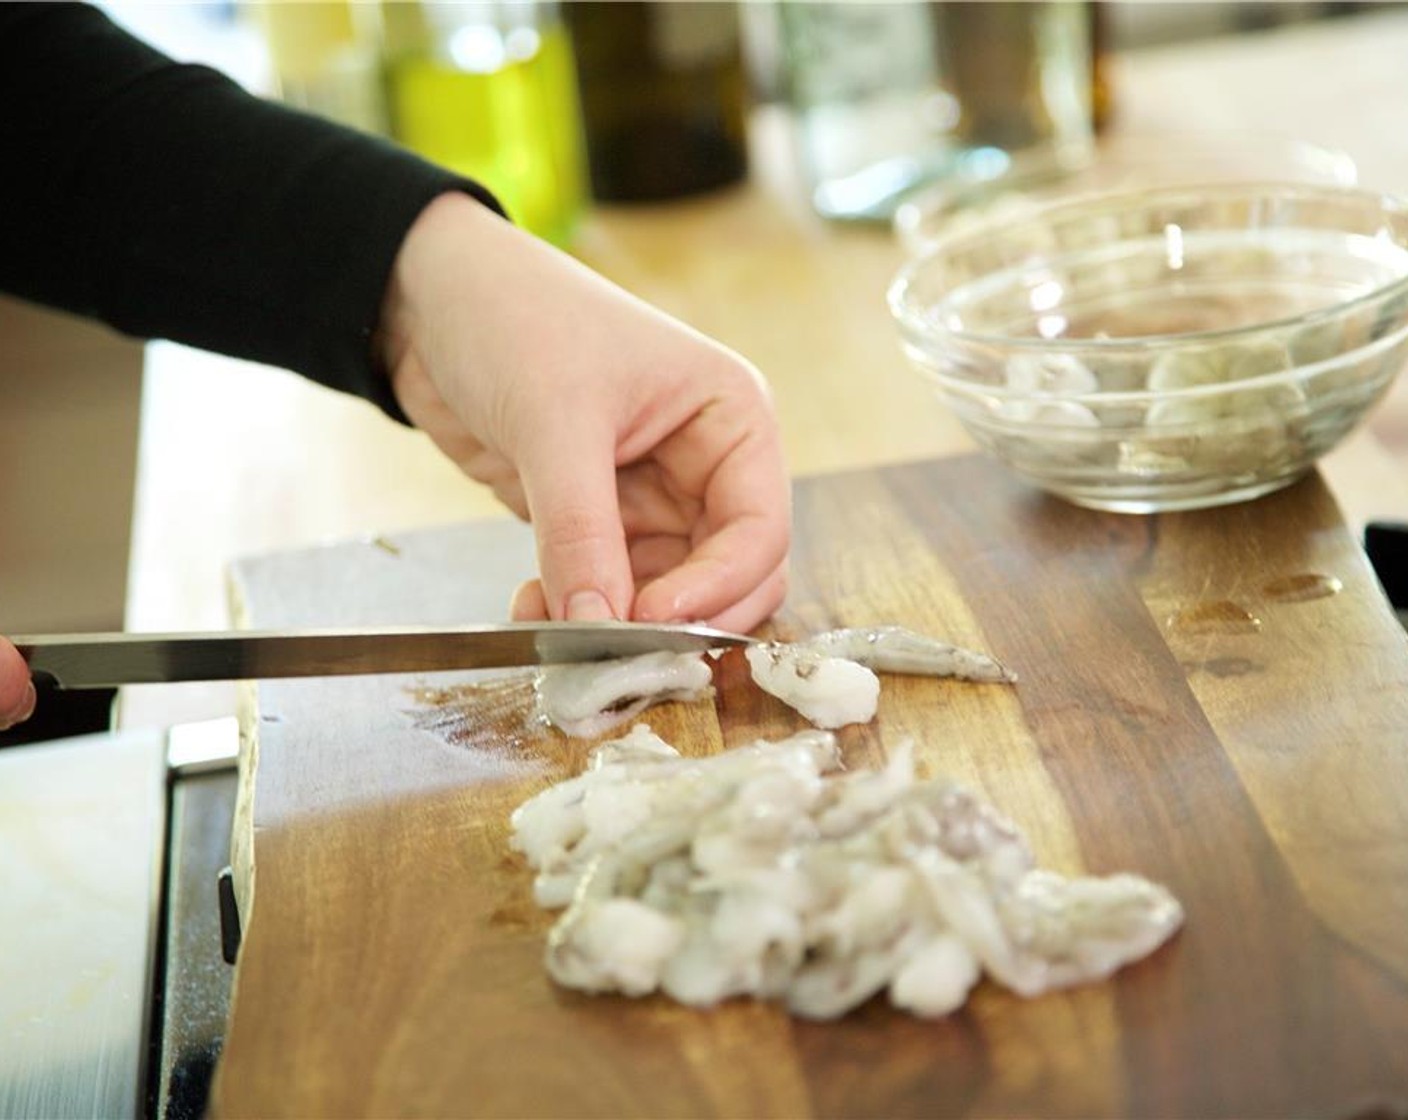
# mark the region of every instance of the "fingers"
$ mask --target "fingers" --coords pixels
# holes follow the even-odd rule
[[[657,448],[650,458],[617,469],[606,436],[589,437],[581,428],[542,440],[520,460],[519,476],[537,534],[541,581],[518,589],[511,610],[516,620],[629,618],[650,622],[721,620],[751,628],[779,606],[786,588],[785,559],[790,542],[790,491],[776,430],[730,401],[707,406]]]
[[[634,579],[638,590],[682,564],[689,556],[691,549],[688,537],[669,535],[651,535],[630,540],[629,548]]]
[[[510,602],[509,613],[511,621],[526,622],[545,621],[549,617],[545,592],[539,578],[523,582],[514,592]]]
[[[4,638],[0,638],[0,731],[5,730],[29,718],[33,713],[38,698],[27,665],[13,645]]]
[[[771,598],[762,591],[785,561],[790,543],[790,490],[779,440],[774,429],[764,426],[745,430],[744,436],[727,445],[709,427],[712,418],[703,414],[695,430],[673,454],[679,458],[671,473],[685,480],[685,488],[703,491],[703,515],[693,535],[695,545],[683,561],[639,592],[633,614],[642,620],[672,621],[719,618],[736,608],[745,616],[756,612],[756,605]],[[698,470],[702,462],[714,468],[696,484],[687,478],[690,469]],[[728,447],[722,459],[709,458],[702,449],[723,445]],[[745,601],[755,604],[753,609],[741,609]],[[713,422],[727,424],[726,416]]]
[[[684,561],[641,589],[631,616],[640,621],[710,621],[717,625],[722,618],[748,619],[745,628],[751,628],[779,606],[785,586],[786,527],[764,519],[750,518],[735,522],[701,544]],[[759,563],[771,565],[760,573]]]
[[[704,514],[701,480],[699,493],[690,494],[652,458],[622,467],[618,472],[618,496],[624,528],[629,538],[667,534],[688,539],[695,530]]]
[[[718,614],[705,620],[713,627],[738,633],[748,633],[770,617],[780,608],[785,598],[788,584],[787,567],[785,561],[757,587],[742,599]]]
[[[617,495],[614,444],[610,433],[582,425],[569,431],[544,426],[535,433],[518,464],[523,490],[535,532],[543,597],[548,617],[561,620],[590,621],[627,617],[635,593]]]
[[[617,470],[615,518],[629,553],[628,573],[635,595],[625,616],[641,621],[672,622],[727,619],[753,626],[779,605],[786,586],[784,565],[790,542],[790,489],[778,431],[769,421],[770,411],[766,398],[734,381],[730,390],[719,385],[720,396],[704,403],[685,423],[652,448],[648,457]],[[559,618],[545,549],[540,541],[547,607]],[[576,463],[590,462],[574,455]]]
[[[785,562],[777,568],[759,585],[737,602],[717,615],[702,620],[715,627],[741,633],[749,632],[776,612],[784,600],[787,588],[787,566]],[[546,601],[541,582],[534,578],[521,584],[512,597],[510,608],[510,619],[519,622],[543,621],[548,618]]]

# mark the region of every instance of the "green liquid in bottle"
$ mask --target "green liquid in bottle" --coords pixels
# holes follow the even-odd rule
[[[426,158],[482,183],[496,194],[515,223],[559,245],[568,244],[585,209],[587,190],[574,65],[570,44],[562,26],[553,24],[524,35],[518,31],[504,41],[510,47],[499,66],[469,69],[436,51],[391,58],[387,68],[388,102],[394,138]]]

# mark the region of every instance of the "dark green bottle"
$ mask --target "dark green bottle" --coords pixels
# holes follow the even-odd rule
[[[575,0],[562,6],[576,57],[592,192],[598,201],[629,202],[669,199],[709,190],[742,180],[747,170],[745,119],[746,83],[740,44],[738,8],[735,3],[676,0],[661,2]]]

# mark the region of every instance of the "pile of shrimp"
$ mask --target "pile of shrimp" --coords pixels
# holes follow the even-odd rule
[[[893,1005],[920,1016],[943,1016],[960,1007],[982,975],[1024,997],[1101,978],[1152,952],[1180,927],[1183,909],[1167,889],[1132,875],[1067,878],[1037,868],[1022,834],[996,812],[954,784],[916,779],[910,743],[899,745],[881,770],[844,771],[834,734],[813,729],[777,742],[762,741],[705,758],[686,758],[642,723],[594,749],[587,771],[542,791],[514,811],[512,842],[536,872],[535,901],[562,912],[549,937],[545,963],[552,978],[569,989],[640,996],[657,992],[696,1008],[743,996],[783,1001],[793,1014],[812,1019],[833,1019],[884,991]]]

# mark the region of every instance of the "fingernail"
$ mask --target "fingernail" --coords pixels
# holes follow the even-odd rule
[[[37,692],[32,681],[27,684],[26,692],[21,704],[8,719],[0,719],[0,731],[7,730],[15,725],[28,719],[33,713],[37,704]]]
[[[576,591],[567,599],[565,618],[570,621],[601,621],[613,619],[615,616],[608,601],[599,591],[592,590]]]

